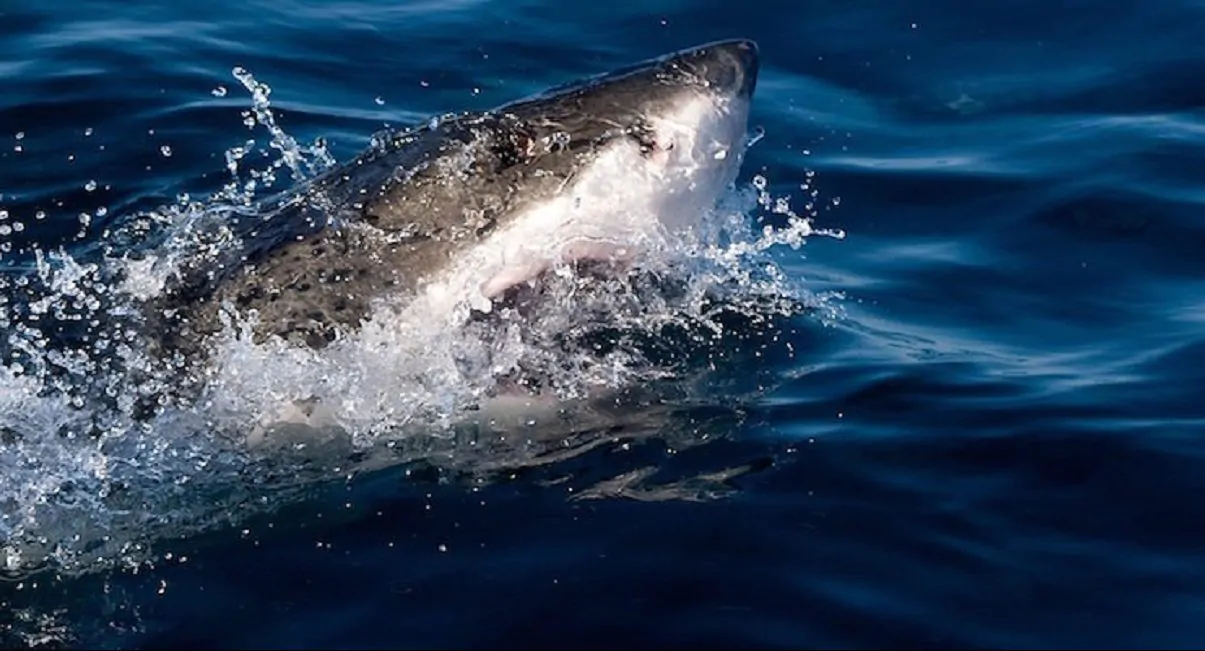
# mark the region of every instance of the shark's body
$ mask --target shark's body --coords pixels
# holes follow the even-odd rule
[[[421,305],[426,319],[489,309],[491,300],[560,261],[624,259],[700,217],[734,179],[743,153],[748,111],[758,72],[757,48],[751,41],[735,40],[701,46],[559,88],[485,112],[447,116],[417,128],[381,135],[357,158],[292,191],[254,215],[241,216],[235,229],[242,245],[224,260],[187,270],[149,305],[148,315],[163,353],[190,352],[221,327],[220,311],[231,308],[243,315],[254,314],[256,338],[276,337],[318,349],[369,321],[381,303]]]

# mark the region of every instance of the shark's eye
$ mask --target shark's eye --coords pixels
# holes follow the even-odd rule
[[[641,123],[628,128],[627,135],[635,141],[639,146],[642,155],[647,157],[660,150],[672,149],[672,143],[667,147],[657,142],[655,131],[649,125]]]

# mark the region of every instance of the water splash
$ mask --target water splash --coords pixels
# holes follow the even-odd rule
[[[269,105],[270,88],[238,67],[232,74],[252,95],[245,125],[267,131],[271,156],[260,169],[246,164],[254,139],[228,149],[224,156],[230,180],[205,200],[181,195],[175,203],[151,211],[126,215],[87,249],[44,251],[35,247],[32,266],[9,266],[0,277],[0,451],[0,573],[23,577],[44,568],[73,573],[148,561],[156,541],[229,525],[286,500],[290,487],[346,475],[350,471],[443,454],[451,463],[485,465],[529,462],[534,448],[500,446],[492,428],[503,427],[511,412],[481,410],[504,395],[506,385],[530,388],[538,381],[547,416],[533,417],[530,403],[516,416],[528,443],[556,446],[576,429],[538,429],[534,425],[565,421],[566,404],[579,404],[575,418],[621,418],[597,401],[637,386],[670,387],[679,395],[715,362],[690,358],[725,337],[724,313],[793,316],[806,307],[837,315],[833,296],[814,296],[779,268],[781,251],[797,249],[812,235],[843,236],[842,232],[813,229],[816,193],[809,189],[804,214],[793,212],[789,197],[773,196],[763,175],[730,195],[699,230],[629,274],[592,277],[559,266],[532,295],[454,330],[433,332],[384,313],[360,331],[320,352],[272,343],[252,344],[246,319],[228,319],[205,368],[195,373],[176,360],[155,360],[134,322],[140,303],[161,294],[165,279],[197,259],[219,261],[239,244],[230,222],[246,217],[286,167],[294,183],[312,178],[336,164],[322,140],[303,146],[278,126]],[[333,434],[320,439],[264,429],[299,397],[311,398]],[[786,227],[749,228],[750,216],[786,218]]]
[[[279,163],[286,165],[291,171],[295,181],[302,181],[310,176],[334,165],[334,161],[321,141],[308,148],[301,148],[294,139],[278,126],[270,109],[269,96],[272,90],[267,84],[256,80],[251,73],[241,67],[235,67],[232,71],[233,76],[252,94],[252,108],[244,114],[244,124],[250,128],[261,126],[267,129],[271,137],[270,145],[280,153]]]

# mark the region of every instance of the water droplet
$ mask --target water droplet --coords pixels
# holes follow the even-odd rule
[[[84,135],[85,137],[89,137],[93,135],[94,131],[92,127],[87,127],[84,131]]]
[[[374,102],[378,105],[383,105],[385,104],[385,100],[379,96],[375,97]]]
[[[216,97],[225,97],[227,94],[227,89],[225,86],[219,85],[211,91],[211,94]]]
[[[98,217],[102,217],[108,214],[107,208],[103,206],[96,208],[95,212]]]
[[[86,191],[91,192],[95,191],[97,188],[97,182],[94,180],[89,180],[84,187]]]
[[[165,157],[171,157],[173,152],[169,145],[161,145],[160,150],[161,154]]]
[[[35,219],[40,220],[45,219],[46,215],[45,211],[39,210],[35,212]]]
[[[24,222],[13,222],[12,227],[15,232],[20,232],[24,231],[25,227]]]
[[[758,143],[766,136],[765,128],[759,125],[754,128],[752,132],[747,138],[746,146],[751,147]]]
[[[15,139],[18,140],[22,140],[26,137],[24,136],[26,135],[24,131],[20,131],[15,134]]]

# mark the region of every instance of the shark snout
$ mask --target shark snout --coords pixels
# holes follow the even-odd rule
[[[759,55],[757,43],[748,39],[735,39],[707,44],[682,53],[680,65],[690,69],[699,77],[705,80],[712,89],[723,93],[746,98],[751,97],[755,89],[759,68]]]

